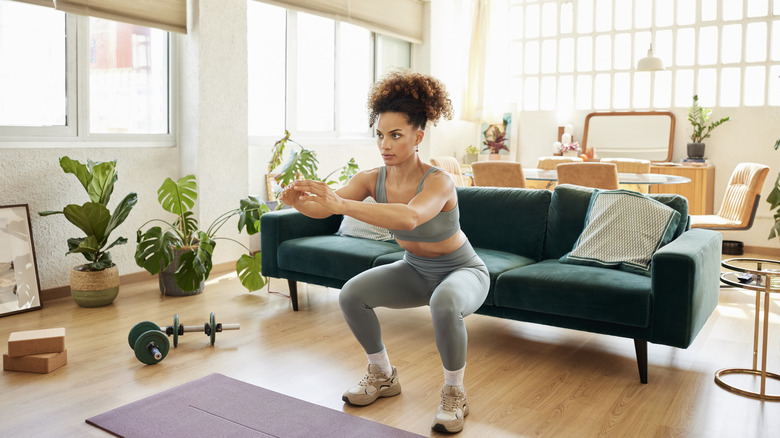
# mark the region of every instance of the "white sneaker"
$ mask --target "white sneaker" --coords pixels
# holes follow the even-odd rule
[[[353,387],[343,394],[342,399],[343,401],[356,406],[365,406],[372,403],[381,397],[390,397],[400,394],[401,390],[401,386],[397,375],[397,371],[394,366],[392,375],[388,377],[385,373],[381,372],[378,365],[369,363],[366,376],[361,380],[359,384]]]
[[[439,432],[445,432],[454,433],[459,432],[463,429],[464,419],[468,414],[467,398],[465,390],[463,387],[444,385],[441,391],[441,402],[433,424],[432,429]]]

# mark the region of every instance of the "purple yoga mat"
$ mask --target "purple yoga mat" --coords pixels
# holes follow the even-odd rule
[[[294,398],[218,374],[211,375],[162,392],[90,418],[86,422],[117,436],[146,438],[165,437],[306,437],[421,437],[418,435]]]

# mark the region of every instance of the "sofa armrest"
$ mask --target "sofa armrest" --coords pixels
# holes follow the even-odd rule
[[[335,215],[322,219],[316,219],[310,218],[293,209],[287,209],[269,212],[261,216],[261,255],[262,274],[266,276],[281,278],[277,259],[279,247],[284,241],[304,237],[333,234],[338,231],[343,216]]]
[[[689,346],[718,304],[722,237],[720,233],[704,229],[690,229],[655,253],[652,260],[652,297],[653,313],[651,342],[685,348]]]

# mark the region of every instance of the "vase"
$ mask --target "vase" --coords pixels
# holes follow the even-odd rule
[[[465,154],[464,157],[464,164],[469,165],[478,160],[478,155],[476,154]]]
[[[496,153],[491,153],[489,156],[489,160],[501,160],[501,155]]]
[[[568,157],[578,157],[579,155],[579,151],[575,150],[570,150],[563,152],[563,154],[561,155]]]
[[[98,271],[90,271],[85,269],[86,264],[72,268],[70,276],[70,284],[72,299],[81,307],[90,308],[106,306],[112,304],[118,293],[120,284],[117,266]]]
[[[192,250],[192,248],[184,247],[183,248],[174,250],[174,258],[169,265],[160,271],[158,278],[159,287],[162,295],[173,296],[187,296],[196,295],[202,293],[205,287],[205,280],[201,281],[199,286],[197,289],[190,291],[186,291],[180,288],[176,283],[174,275],[179,266],[179,260],[181,255]]]
[[[687,150],[688,158],[699,159],[704,159],[705,145],[704,143],[698,143],[687,143]]]

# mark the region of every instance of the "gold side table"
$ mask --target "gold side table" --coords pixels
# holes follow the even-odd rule
[[[714,379],[717,385],[730,392],[746,397],[768,401],[780,401],[780,395],[771,395],[766,393],[766,379],[780,380],[780,375],[766,371],[769,317],[769,299],[771,293],[780,293],[780,261],[751,258],[730,258],[722,261],[722,267],[732,270],[728,272],[722,272],[720,277],[721,281],[731,286],[755,291],[756,294],[752,369],[732,368],[727,368],[716,371]],[[760,376],[760,392],[745,390],[725,382],[722,376],[736,374]],[[761,368],[758,369],[759,338],[762,338],[761,355]],[[763,312],[763,321],[760,334],[759,327],[760,317]],[[761,296],[763,296],[763,311],[761,305]]]

